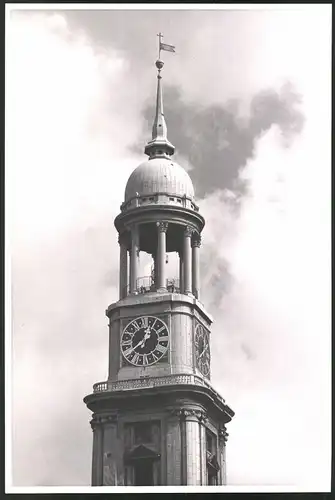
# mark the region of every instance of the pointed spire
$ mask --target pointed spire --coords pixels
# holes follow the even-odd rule
[[[161,81],[162,77],[160,73],[164,63],[160,60],[156,60],[156,67],[158,68],[157,83],[156,113],[152,130],[152,139],[167,139],[167,128],[164,115],[163,106],[163,101],[162,88]]]
[[[174,152],[174,147],[167,138],[167,127],[164,115],[163,106],[162,83],[161,69],[163,68],[164,62],[159,58],[155,63],[158,70],[157,79],[157,89],[156,108],[155,117],[152,129],[152,140],[148,142],[145,148],[145,152],[150,158],[165,157],[170,157]],[[160,56],[161,45],[161,41],[160,39],[159,54]]]

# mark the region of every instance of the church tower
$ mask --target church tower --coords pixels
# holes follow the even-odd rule
[[[157,73],[157,101],[151,140],[145,145],[145,154],[149,157],[132,172],[126,185],[124,201],[115,220],[115,226],[119,236],[120,257],[119,268],[119,300],[108,307],[105,313],[109,319],[109,372],[107,381],[94,384],[92,393],[85,397],[84,401],[93,414],[91,422],[93,434],[92,485],[222,485],[226,483],[226,462],[225,455],[227,436],[226,425],[235,414],[210,383],[210,327],[213,320],[200,300],[199,260],[201,235],[205,222],[195,201],[193,184],[187,172],[171,159],[175,148],[168,140],[163,108],[161,73],[163,62],[160,58],[156,61]],[[146,277],[139,276],[140,258],[145,253],[152,257],[152,273]],[[167,276],[167,256],[173,253],[178,261],[178,276]]]

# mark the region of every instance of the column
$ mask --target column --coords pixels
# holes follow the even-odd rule
[[[183,282],[184,288],[184,294],[192,294],[192,261],[191,238],[193,230],[190,226],[186,226],[184,233],[184,246],[183,250],[184,264],[183,266],[184,270],[184,278]]]
[[[97,472],[97,464],[98,442],[98,427],[94,419],[92,419],[90,423],[93,433],[93,439],[92,458],[92,462],[91,481],[91,485],[93,486],[97,485],[96,470]]]
[[[139,250],[140,252],[139,243],[139,227],[135,224],[131,229],[131,242],[130,265],[130,293],[137,293],[137,283],[139,268]]]
[[[200,297],[200,252],[201,238],[200,234],[196,233],[192,241],[192,292],[197,299],[201,298]]]
[[[101,424],[99,417],[93,417],[91,422],[91,426],[93,431],[93,441],[92,464],[92,486],[101,486],[103,483],[103,427]]]
[[[166,234],[168,227],[168,222],[157,222],[158,234],[158,241],[156,261],[155,264],[157,264],[157,271],[156,275],[157,281],[157,290],[166,290],[166,277],[165,273],[166,265]]]
[[[184,287],[183,282],[184,280],[183,276],[184,272],[183,255],[183,253],[181,249],[179,252],[179,285],[180,293],[184,293]]]
[[[120,255],[119,266],[119,298],[122,299],[126,297],[128,292],[127,288],[128,282],[127,284],[128,278],[128,261],[127,248],[124,234],[119,236]]]
[[[194,486],[201,485],[201,456],[199,426],[199,412],[196,410],[184,410],[185,417],[186,431],[186,440],[187,462],[187,486]]]

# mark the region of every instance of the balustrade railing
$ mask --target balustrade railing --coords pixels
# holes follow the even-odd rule
[[[212,385],[199,376],[191,374],[176,374],[178,375],[173,375],[161,377],[152,377],[133,379],[122,380],[114,382],[110,382],[106,381],[97,383],[93,385],[93,392],[95,393],[109,391],[119,391],[153,387],[167,385],[176,385],[183,384],[198,385],[206,387],[215,393],[218,399],[223,403],[225,403],[225,401],[222,397],[212,386]]]
[[[140,294],[147,293],[154,291],[156,291],[156,285],[153,276],[144,276],[146,277],[141,277],[137,279],[136,284],[136,292]],[[166,281],[166,288],[168,292],[173,293],[180,293],[180,283],[178,278],[168,278]],[[130,287],[129,283],[126,287],[126,295],[131,294]]]

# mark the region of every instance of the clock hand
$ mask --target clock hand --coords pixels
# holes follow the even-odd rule
[[[127,354],[130,353],[138,347],[142,345],[143,345],[143,344],[150,335],[150,331],[149,333],[146,331],[144,338],[143,338],[134,346],[128,351],[127,350]]]
[[[129,354],[138,347],[142,347],[145,343],[148,338],[150,337],[151,333],[150,327],[149,326],[147,330],[145,330],[145,334],[143,338],[133,347],[127,352],[127,356]]]
[[[151,328],[149,325],[148,327],[145,331],[145,334],[143,338],[134,346],[129,350],[127,351],[127,355],[128,355],[138,347],[143,347],[146,341],[151,335]]]
[[[147,339],[150,338],[151,334],[151,330],[149,326],[146,331],[145,329],[145,335],[141,342],[141,347],[143,347],[146,342]]]
[[[133,347],[127,352],[130,353],[142,344],[143,340],[142,338],[141,341],[140,341]]]

